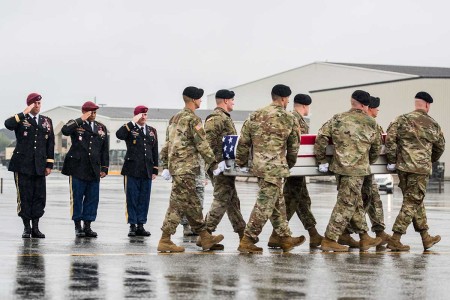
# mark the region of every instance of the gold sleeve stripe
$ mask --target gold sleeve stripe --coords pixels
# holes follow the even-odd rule
[[[18,115],[16,113],[15,118],[16,122],[19,123],[20,121],[20,119]]]
[[[131,131],[127,124],[125,124],[125,128],[126,127],[128,131]]]
[[[54,163],[54,159],[47,159],[47,162],[52,163]]]

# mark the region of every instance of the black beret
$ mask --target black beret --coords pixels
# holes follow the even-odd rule
[[[222,90],[218,90],[215,95],[215,98],[222,99],[230,99],[234,98],[235,94],[233,91],[231,91],[224,89],[220,89]]]
[[[433,99],[428,93],[422,91],[418,93],[417,93],[415,97],[416,99],[420,99],[425,101],[429,103],[433,103]]]
[[[370,99],[369,108],[378,108],[380,104],[380,98],[376,97],[370,96]]]
[[[274,86],[272,90],[272,94],[282,97],[289,97],[291,94],[291,89],[287,86],[282,84],[278,84]]]
[[[203,97],[204,91],[205,90],[201,89],[191,86],[188,87],[186,87],[183,92],[183,95],[193,99],[199,99]]]
[[[357,90],[353,92],[352,97],[355,100],[366,106],[368,106],[370,102],[370,94],[367,92],[361,90]]]
[[[312,102],[312,100],[310,96],[305,94],[297,94],[294,98],[294,103],[296,103],[306,105],[310,105]]]

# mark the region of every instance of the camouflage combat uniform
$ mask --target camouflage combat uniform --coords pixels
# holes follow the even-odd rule
[[[209,173],[214,187],[213,200],[209,211],[205,218],[207,228],[210,232],[214,232],[226,211],[235,232],[242,234],[246,225],[240,210],[240,201],[237,194],[235,184],[235,176],[226,176],[222,174],[214,177]],[[205,130],[208,141],[215,155],[216,161],[222,161],[222,138],[226,135],[236,135],[237,133],[233,122],[230,116],[224,109],[217,107],[212,114],[207,117],[205,123]]]
[[[199,197],[202,209],[203,209],[204,200],[205,182],[206,178],[205,169],[205,164],[201,156],[202,155],[197,156],[199,157],[200,173],[196,176],[195,181],[195,189],[198,197]],[[189,223],[186,216],[184,214],[180,222],[181,225],[188,225]]]
[[[384,216],[383,205],[379,194],[379,190],[373,174],[366,176],[365,177],[363,182],[362,193],[363,206],[366,213],[367,213],[372,224],[371,228],[373,232],[377,232],[384,231],[386,227],[384,220]],[[380,137],[381,137],[384,132],[382,127],[377,123],[377,131]],[[354,229],[348,228],[348,233],[351,233],[355,231]]]
[[[316,226],[316,221],[311,211],[311,199],[308,192],[306,184],[306,179],[303,175],[298,177],[288,177],[285,183],[284,187],[283,192],[286,208],[287,220],[289,221],[292,217],[295,212],[296,212],[306,230]],[[296,111],[294,111],[293,114],[297,119],[300,126],[300,130],[301,134],[309,134],[309,127],[307,123],[301,115]]]
[[[281,188],[282,188],[283,179],[289,176],[289,169],[295,165],[299,146],[300,131],[298,123],[294,116],[280,105],[272,104],[251,114],[245,122],[241,131],[236,154],[236,164],[241,167],[248,166],[248,161],[251,149],[253,162],[250,170],[258,179],[259,190],[257,199],[245,229],[244,235],[256,241],[269,217],[276,233],[281,237],[290,237],[291,233],[286,218],[286,210]]]
[[[161,229],[165,233],[172,235],[176,232],[176,228],[180,222],[180,217],[185,214],[194,232],[198,233],[206,229],[203,219],[201,203],[196,191],[196,178],[200,173],[200,166],[198,155],[200,154],[204,160],[206,169],[210,168],[217,169],[217,163],[214,158],[214,154],[208,144],[201,120],[192,110],[185,108],[170,119],[166,135],[166,143],[161,151],[162,168],[169,170],[173,180],[169,206]]]
[[[445,148],[445,140],[440,127],[435,120],[428,115],[424,110],[416,110],[398,117],[388,126],[386,141],[386,147],[387,159],[389,164],[396,164],[397,173],[400,181],[399,186],[403,194],[403,203],[400,211],[393,226],[393,231],[397,233],[405,234],[408,226],[412,221],[415,231],[420,232],[427,231],[428,229],[425,207],[423,202],[431,169],[432,163],[438,161]]]
[[[334,145],[334,151],[332,160],[329,169],[336,174],[338,190],[337,201],[329,221],[325,234],[326,237],[332,240],[337,241],[339,237],[350,224],[357,233],[364,233],[368,231],[362,199],[362,189],[364,177],[370,174],[370,163],[373,163],[378,157],[381,146],[381,139],[376,130],[377,122],[360,109],[351,109],[351,110],[334,116],[322,126],[317,136],[314,148],[315,153],[318,163],[322,164],[327,162],[326,153],[326,148],[331,138]]]

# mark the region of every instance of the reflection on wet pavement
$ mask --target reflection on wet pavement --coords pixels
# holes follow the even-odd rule
[[[40,224],[47,239],[21,239],[22,224],[15,211],[15,187],[9,173],[0,168],[0,175],[5,178],[5,193],[0,196],[0,256],[2,263],[0,270],[0,299],[236,299],[446,299],[450,289],[445,279],[450,278],[450,229],[448,222],[450,215],[450,202],[445,194],[427,194],[426,201],[430,233],[442,235],[442,241],[429,251],[423,252],[420,237],[411,227],[403,240],[412,247],[409,253],[394,253],[383,247],[361,253],[356,249],[346,253],[323,253],[318,249],[308,249],[308,242],[287,254],[266,247],[272,229],[270,223],[265,226],[258,245],[265,249],[262,255],[240,254],[237,250],[238,238],[226,216],[219,226],[216,233],[224,234],[225,251],[205,252],[195,245],[196,238],[183,238],[181,225],[173,238],[174,242],[187,248],[183,254],[158,254],[156,249],[160,235],[160,228],[168,203],[170,184],[158,179],[154,183],[147,227],[153,234],[148,238],[127,236],[128,227],[125,223],[122,177],[108,177],[101,183],[101,199],[97,221],[92,225],[99,234],[97,239],[75,238],[73,226],[69,216],[69,198],[66,177],[55,173],[48,181],[48,196],[46,213]],[[320,233],[324,231],[336,198],[335,185],[311,183],[308,187],[313,201],[312,206]],[[389,233],[401,204],[401,193],[397,188],[392,195],[381,194],[384,206],[387,228]],[[238,182],[243,217],[247,219],[255,200],[257,188],[256,184]],[[305,231],[297,217],[289,223],[294,235],[305,235]],[[212,200],[211,185],[206,187],[205,208],[209,207]],[[444,188],[450,192],[450,182]]]
[[[46,294],[45,258],[37,253],[36,250],[39,244],[39,239],[27,239],[23,241],[23,245],[20,249],[17,259],[16,278],[16,283],[15,294],[20,299],[45,298]]]

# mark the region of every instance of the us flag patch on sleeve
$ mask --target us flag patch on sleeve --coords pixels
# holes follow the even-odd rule
[[[200,122],[199,124],[195,126],[195,128],[198,132],[201,128],[202,130],[202,125]]]

